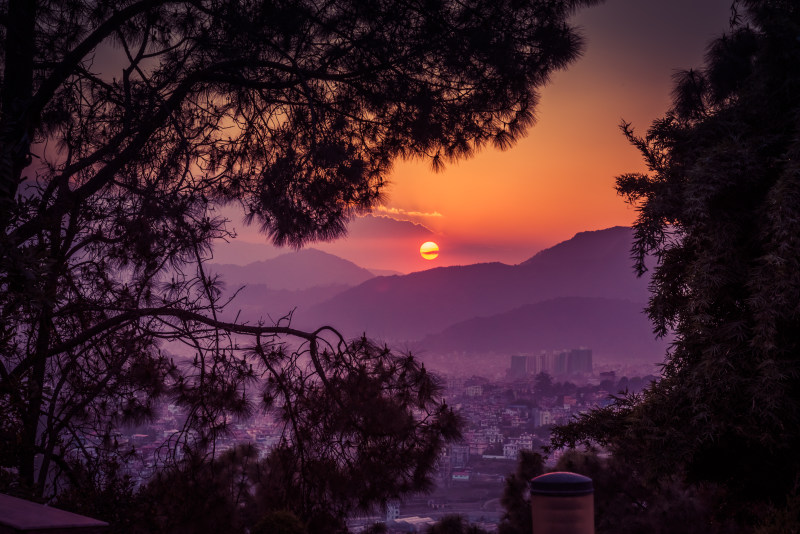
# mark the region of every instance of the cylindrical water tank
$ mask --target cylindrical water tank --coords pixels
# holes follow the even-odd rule
[[[541,475],[531,480],[530,487],[533,527],[532,534],[594,534],[594,511],[593,484],[591,478],[568,472],[554,472]]]

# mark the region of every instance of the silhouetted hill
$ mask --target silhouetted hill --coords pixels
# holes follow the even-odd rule
[[[357,336],[364,332],[374,337],[397,340],[419,339],[426,334],[435,332],[453,323],[478,314],[478,310],[488,313],[496,313],[510,308],[506,281],[513,276],[515,267],[498,263],[437,268],[401,276],[377,277],[370,280],[312,308],[308,314],[300,314],[299,319],[307,326],[323,322],[341,329],[347,336]]]
[[[602,260],[606,262],[616,263],[621,259],[629,259],[633,233],[632,228],[618,226],[602,230],[580,232],[568,240],[541,251],[519,265],[536,265],[557,264],[562,265],[566,262],[573,263]],[[628,262],[628,268],[632,264]]]
[[[268,325],[296,310],[305,310],[314,305],[329,299],[351,287],[347,285],[335,285],[317,286],[306,289],[296,290],[272,289],[263,284],[247,284],[236,296],[235,300],[227,307],[222,315],[223,319],[245,321],[253,323],[263,319]],[[229,283],[227,293],[229,295],[241,286],[231,287]]]
[[[209,270],[222,275],[229,288],[253,284],[262,284],[273,290],[302,290],[318,286],[355,286],[375,276],[371,272],[339,257],[314,249],[303,249],[263,261],[254,262],[244,266],[228,264],[210,264]]]
[[[562,288],[556,296],[584,296],[618,298],[639,302],[646,302],[649,296],[648,289],[648,277],[639,278],[635,276],[630,251],[633,238],[633,229],[626,227],[615,227],[603,230],[580,232],[570,239],[540,252],[518,266],[539,277],[545,277],[552,286]]]
[[[476,317],[499,314],[522,306],[560,297],[587,297],[629,300],[643,304],[647,301],[647,280],[635,278],[630,257],[631,229],[618,227],[600,231],[579,233],[570,240],[543,251],[519,265],[514,266],[497,263],[438,268],[406,275],[374,278],[298,315],[299,325],[308,326],[323,322],[341,329],[348,337],[365,332],[372,336],[389,340],[418,340],[441,331],[452,324]]]
[[[403,274],[402,272],[394,270],[382,269],[377,269],[369,268],[368,270],[375,276],[393,276],[397,275],[402,276]]]
[[[233,239],[229,241],[216,240],[212,243],[214,256],[214,263],[219,264],[228,264],[245,265],[249,263],[271,259],[285,253],[285,251],[266,243],[254,243]]]
[[[643,304],[619,299],[580,297],[564,297],[526,305],[507,312],[487,317],[478,317],[449,326],[440,333],[428,336],[413,347],[424,352],[507,353],[536,354],[543,350],[549,351],[584,346],[592,348],[595,358],[601,360],[662,362],[668,342],[655,340],[648,318],[642,311]]]

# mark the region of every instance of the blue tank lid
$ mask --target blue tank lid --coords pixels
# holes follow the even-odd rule
[[[560,496],[564,497],[588,495],[593,493],[593,483],[591,478],[571,472],[553,472],[541,475],[534,478],[530,481],[530,491],[532,495],[553,496]]]

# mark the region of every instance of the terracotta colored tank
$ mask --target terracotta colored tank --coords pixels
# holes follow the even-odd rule
[[[594,534],[594,513],[593,484],[590,478],[570,472],[554,472],[541,475],[531,480],[530,486],[533,527],[532,534]]]

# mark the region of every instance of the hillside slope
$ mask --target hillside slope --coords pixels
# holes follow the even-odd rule
[[[631,228],[617,227],[594,232],[584,232],[563,243],[541,252],[519,265],[492,263],[440,268],[399,276],[373,278],[326,301],[297,316],[300,325],[331,324],[350,336],[366,334],[388,340],[418,340],[441,331],[449,326],[475,317],[499,314],[522,306],[560,297],[590,297],[628,300],[642,304],[647,301],[647,280],[634,276],[630,258]]]

